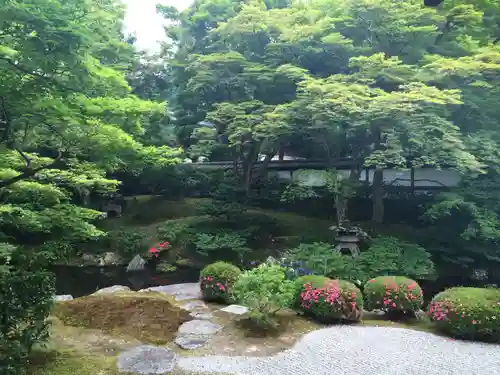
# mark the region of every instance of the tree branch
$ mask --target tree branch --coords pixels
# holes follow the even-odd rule
[[[57,157],[50,163],[46,165],[36,168],[31,168],[29,167],[31,160],[18,149],[16,149],[26,161],[27,165],[26,169],[19,175],[9,179],[0,181],[0,189],[4,188],[13,184],[20,181],[33,177],[37,173],[41,171],[46,169],[50,169],[56,165],[62,157],[62,154],[59,150]]]

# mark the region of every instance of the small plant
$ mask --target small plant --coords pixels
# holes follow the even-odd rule
[[[464,339],[477,340],[491,342],[500,342],[500,290],[492,288],[476,288],[456,287],[444,291],[438,294],[434,297],[429,305],[427,313],[430,318],[438,330],[451,336]]]
[[[359,321],[363,310],[363,300],[361,291],[353,284],[349,282],[341,280],[329,280],[322,286],[317,285],[322,281],[318,280],[304,284],[300,296],[300,306],[302,310],[323,322],[346,320],[351,321]]]
[[[368,311],[379,309],[391,314],[403,314],[405,315],[409,313],[414,315],[419,311],[423,304],[423,295],[422,290],[416,281],[410,279],[405,277],[395,276],[382,276],[370,280],[364,285],[365,307]]]
[[[300,310],[302,301],[301,300],[301,295],[305,290],[306,286],[311,286],[316,289],[321,289],[327,286],[332,280],[324,276],[314,275],[305,275],[298,278],[294,281],[295,289],[295,300],[294,307]]]
[[[241,275],[241,270],[237,267],[231,264],[224,262],[216,262],[205,267],[200,274],[200,286],[202,294],[204,300],[209,301],[227,303],[232,300],[232,287]]]
[[[291,307],[293,303],[295,287],[293,282],[287,279],[285,269],[276,265],[262,264],[256,268],[245,272],[234,285],[234,295],[237,302],[249,308],[249,318],[255,325],[264,329],[277,327],[276,313],[282,309]]]

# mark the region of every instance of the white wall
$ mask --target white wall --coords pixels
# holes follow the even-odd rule
[[[453,170],[439,170],[427,168],[425,169],[415,169],[415,187],[437,187],[441,186],[452,187],[456,186],[460,181],[460,174]],[[287,181],[292,180],[296,182],[310,186],[323,186],[325,181],[321,170],[310,170],[308,174],[304,176],[290,171],[270,171],[268,175],[274,176]],[[406,171],[390,169],[384,170],[384,182],[388,184],[392,183],[393,186],[412,186],[410,181],[411,175],[409,170]],[[347,178],[351,172],[347,170],[340,170],[338,173]],[[374,171],[369,169],[368,174],[369,183],[372,183]],[[364,170],[360,177],[361,182],[366,180],[366,171]]]

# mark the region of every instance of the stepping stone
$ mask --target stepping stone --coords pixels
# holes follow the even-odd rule
[[[131,291],[131,289],[129,287],[120,285],[114,285],[116,286],[107,287],[99,290],[92,294],[92,295],[96,295],[109,294],[120,292]]]
[[[73,296],[71,295],[57,295],[54,297],[54,301],[58,302],[59,301],[68,301],[73,300]]]
[[[212,336],[210,335],[184,335],[177,337],[174,341],[177,345],[183,349],[188,350],[194,350],[203,347],[207,342],[211,340]]]
[[[119,372],[124,373],[129,373],[145,375],[152,375],[170,373],[174,368],[178,359],[174,352],[166,348],[149,345],[142,345],[122,353],[118,356],[117,365]]]
[[[223,328],[221,325],[213,323],[209,321],[205,320],[194,320],[183,323],[179,328],[178,331],[178,336],[191,335],[214,335],[218,332]]]
[[[211,320],[214,318],[213,314],[206,312],[199,312],[193,311],[195,312],[191,312],[190,317],[194,319],[201,320]]]
[[[194,300],[196,301],[189,302],[181,306],[183,309],[191,312],[197,310],[204,310],[208,309],[208,306],[202,301]]]

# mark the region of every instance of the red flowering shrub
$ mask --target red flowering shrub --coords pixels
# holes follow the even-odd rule
[[[301,309],[307,313],[322,321],[331,321],[342,320],[359,321],[363,308],[363,300],[361,291],[353,284],[349,282],[341,280],[327,280],[323,286],[315,285],[311,282],[304,284],[300,295]],[[320,282],[319,279],[314,281]]]
[[[320,289],[326,286],[329,282],[333,281],[331,279],[324,276],[314,275],[306,275],[299,277],[294,281],[295,287],[295,299],[294,306],[300,310],[302,301],[301,299],[301,295],[304,291],[306,287],[311,286],[315,289]]]
[[[158,258],[160,254],[160,252],[166,249],[170,246],[169,242],[165,241],[163,242],[161,242],[149,248],[148,251],[149,256],[153,257],[154,258]]]
[[[430,318],[434,323],[436,328],[440,331],[454,337],[466,339],[493,342],[500,342],[500,289],[494,288],[479,288],[457,287],[443,291],[434,297],[429,305],[427,313]]]
[[[207,301],[220,302],[230,302],[231,298],[231,289],[234,284],[242,274],[241,270],[237,267],[231,264],[224,262],[216,262],[205,267],[200,274],[200,286],[203,299]]]
[[[369,311],[377,309],[383,310],[387,313],[413,313],[419,310],[423,304],[423,294],[421,289],[417,282],[408,278],[399,276],[382,276],[370,280],[366,283],[364,288],[365,308]]]

